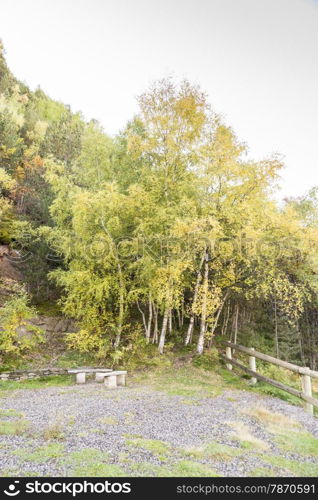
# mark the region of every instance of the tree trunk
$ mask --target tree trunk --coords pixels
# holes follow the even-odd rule
[[[189,324],[185,341],[185,344],[186,346],[191,343],[192,339],[192,335],[194,323],[194,315],[192,314],[190,318]]]
[[[219,318],[222,311],[225,303],[229,294],[227,291],[220,305],[215,318],[213,324],[211,328],[211,337],[209,341],[209,347],[211,347],[214,334],[216,328],[218,324]]]
[[[182,324],[181,317],[180,309],[177,309],[177,314],[178,324],[178,328],[180,329],[182,328]]]
[[[141,308],[139,304],[139,302],[137,299],[136,304],[138,309],[142,316],[143,324],[145,332],[145,335],[147,339],[147,325],[146,321],[145,314]]]
[[[202,305],[201,312],[200,331],[197,346],[197,353],[202,354],[204,346],[204,342],[206,330],[207,303],[208,283],[208,274],[209,270],[208,261],[208,254],[206,251],[205,255],[204,270],[203,286],[203,290]]]
[[[164,313],[163,319],[162,326],[159,343],[158,349],[160,354],[163,354],[164,344],[165,346],[165,340],[168,322],[170,311],[169,309],[166,309]]]
[[[154,322],[154,330],[152,342],[154,344],[158,342],[158,312],[156,307],[154,303],[153,302],[153,306]]]
[[[226,335],[230,312],[230,300],[227,307],[226,315],[225,313],[224,318],[222,329],[221,335],[224,336]]]
[[[125,289],[124,286],[124,282],[121,267],[119,263],[118,262],[119,282],[120,289],[119,296],[119,311],[118,320],[117,333],[114,345],[114,346],[116,350],[119,346],[121,337],[124,318],[124,293]]]
[[[279,358],[279,345],[278,334],[278,330],[277,311],[277,303],[276,298],[275,296],[274,303],[274,312],[275,330],[275,343],[276,357]]]
[[[236,344],[237,343],[238,331],[238,323],[239,311],[239,307],[238,303],[236,303],[235,310],[235,317],[234,334],[234,342],[232,343]]]
[[[184,299],[182,300],[181,313],[181,327],[183,327],[184,321]]]
[[[201,260],[199,269],[197,273],[197,277],[194,291],[193,302],[194,304],[197,299],[199,287],[202,279],[201,269],[204,261],[205,253],[201,259]],[[188,328],[185,340],[185,345],[187,346],[192,340],[192,335],[194,326],[194,322],[195,318],[194,314],[192,313],[190,317],[189,325]]]
[[[172,310],[170,310],[169,317],[169,332],[171,335],[172,331]]]
[[[151,294],[149,294],[149,301],[148,305],[149,309],[148,324],[146,330],[146,336],[147,342],[148,344],[150,339],[151,333],[152,318],[153,310],[152,305]]]

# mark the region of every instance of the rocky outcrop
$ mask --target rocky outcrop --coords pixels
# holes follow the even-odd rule
[[[15,266],[15,262],[17,262],[19,257],[18,253],[12,250],[6,245],[0,245],[0,307],[2,307],[5,303],[15,292],[18,283],[22,281],[22,275],[19,270]]]
[[[66,350],[65,335],[76,331],[77,329],[75,321],[61,316],[38,316],[29,321],[31,325],[36,326],[42,329],[44,333],[44,342],[39,344],[37,349],[37,353],[32,355],[32,365],[40,367],[44,365],[47,368],[41,368],[26,370],[17,370],[9,372],[1,372],[1,364],[0,367],[0,380],[19,380],[30,379],[54,375],[62,375],[67,373],[67,369],[55,368],[55,363]],[[19,336],[27,336],[33,334],[32,329],[27,326],[19,327],[18,332]]]
[[[30,323],[41,328],[49,336],[55,334],[59,335],[61,334],[75,332],[76,330],[76,324],[74,320],[60,316],[39,316],[32,319]]]
[[[0,380],[24,380],[38,378],[47,376],[58,375],[64,375],[68,373],[67,369],[57,368],[45,368],[47,369],[27,370],[19,370],[8,372],[4,372],[0,373]]]
[[[18,252],[10,249],[8,245],[0,245],[0,278],[3,280],[7,280],[22,281],[22,275],[20,271],[15,267],[15,263],[18,262],[20,256]]]

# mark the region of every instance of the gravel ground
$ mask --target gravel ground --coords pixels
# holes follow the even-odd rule
[[[109,391],[102,384],[90,383],[82,386],[53,387],[12,391],[0,400],[0,409],[13,410],[24,415],[30,426],[26,433],[19,435],[0,435],[0,475],[36,475],[61,476],[74,474],[74,464],[71,459],[73,453],[89,448],[108,453],[107,464],[120,466],[124,475],[143,475],[154,475],[159,467],[170,468],[181,461],[190,460],[214,470],[220,476],[249,476],[254,469],[263,468],[271,475],[287,475],[286,470],[272,467],[261,459],[265,450],[255,449],[244,450],[240,456],[228,457],[217,456],[208,458],[201,456],[189,458],[183,453],[187,448],[200,447],[212,442],[231,446],[234,451],[241,446],[233,434],[232,422],[244,424],[252,435],[268,445],[266,454],[316,465],[318,474],[318,456],[300,456],[291,451],[287,452],[278,447],[272,434],[264,423],[243,413],[258,406],[289,417],[301,425],[301,432],[309,432],[318,439],[318,420],[297,407],[275,398],[262,396],[248,391],[228,390],[218,397],[199,399],[161,393],[146,386],[119,388]],[[130,442],[138,437],[149,440],[159,440],[171,446],[169,452],[165,457]],[[27,455],[50,443],[59,443],[64,448],[63,457],[49,457],[29,459]],[[1,421],[15,422],[21,417],[14,415],[0,416]]]

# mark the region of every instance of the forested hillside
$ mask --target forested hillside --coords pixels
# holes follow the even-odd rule
[[[116,137],[107,136],[99,123],[93,120],[87,123],[79,113],[73,113],[69,107],[51,99],[40,89],[33,92],[11,74],[0,46],[0,246],[21,279],[0,275],[1,322],[0,362],[14,365],[41,341],[41,332],[34,326],[32,336],[19,337],[19,327],[36,314],[36,308],[59,307],[62,313],[78,321],[79,331],[66,337],[69,348],[94,354],[99,359],[119,359],[129,353],[169,352],[184,345],[200,354],[219,336],[264,349],[268,353],[317,369],[318,323],[318,190],[314,187],[305,197],[276,202],[274,194],[282,165],[278,156],[252,162],[247,155],[247,147],[211,108],[204,93],[189,82],[158,81],[138,99],[139,111]]]

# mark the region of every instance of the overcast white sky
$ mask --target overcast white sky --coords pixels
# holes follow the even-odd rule
[[[14,74],[34,89],[39,86],[52,97],[71,105],[74,111],[81,110],[87,119],[96,118],[103,124],[106,132],[113,134],[123,127],[137,109],[135,97],[143,91],[153,79],[174,75],[177,79],[185,77],[200,85],[206,91],[215,110],[222,113],[227,123],[232,126],[240,139],[248,143],[251,157],[258,159],[277,151],[285,156],[286,167],[283,173],[281,196],[302,194],[318,182],[318,1],[314,0],[0,0],[0,35],[5,45],[7,61]]]

